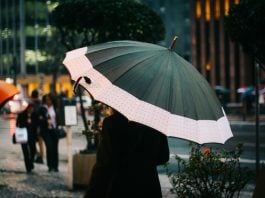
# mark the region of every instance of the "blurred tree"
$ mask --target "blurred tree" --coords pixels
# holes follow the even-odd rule
[[[66,51],[65,47],[62,45],[58,45],[58,40],[61,38],[57,29],[52,29],[52,33],[51,36],[46,39],[45,50],[44,54],[47,58],[47,63],[48,63],[45,68],[44,66],[42,72],[52,74],[53,78],[53,81],[51,89],[55,94],[56,90],[56,80],[60,74],[66,74],[67,72],[66,68],[62,65],[62,61],[65,55],[65,51]]]
[[[241,0],[240,3],[232,6],[229,11],[229,15],[225,19],[225,29],[233,41],[240,43],[245,51],[247,53],[255,57],[256,61],[264,65],[265,63],[265,22],[265,0]]]
[[[61,2],[54,10],[51,15],[53,25],[59,29],[61,36],[61,43],[69,50],[88,45],[114,40],[135,40],[155,43],[164,39],[165,31],[162,19],[150,8],[133,0],[82,0],[72,1],[69,0]]]

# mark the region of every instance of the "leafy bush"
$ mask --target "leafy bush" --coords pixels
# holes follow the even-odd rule
[[[241,167],[239,160],[240,156],[242,153],[242,144],[236,147],[233,151],[222,150],[220,151],[198,145],[193,145],[191,151],[190,156],[188,160],[185,160],[176,155],[177,164],[178,168],[176,172],[171,173],[167,171],[171,183],[173,187],[172,192],[177,194],[178,197],[186,197],[190,198],[195,197],[233,197],[237,191],[237,196],[239,196],[239,193],[250,180],[252,175],[250,169],[246,167]]]

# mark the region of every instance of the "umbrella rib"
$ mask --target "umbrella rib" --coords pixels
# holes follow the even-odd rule
[[[186,117],[190,117],[190,112],[189,114],[186,110],[186,106],[194,104],[196,104],[196,95],[194,95],[194,92],[189,89],[185,89],[181,86],[178,87],[181,88],[180,92],[181,97],[182,105],[178,105],[181,106],[182,106],[182,111],[184,116]],[[185,70],[181,69],[181,66],[179,69],[180,72],[179,73],[178,71],[179,75],[178,79],[184,78],[185,79],[189,79],[190,77],[190,73]],[[188,109],[193,109],[192,115],[194,115],[191,117],[195,117],[193,119],[197,120],[199,119],[199,115],[197,107],[196,109],[194,105],[194,108],[190,108]],[[179,64],[185,67],[187,67],[187,66],[183,60],[179,59],[180,63]],[[190,95],[189,100],[193,101],[191,102],[188,103],[190,104],[185,104],[189,101],[187,101],[187,98],[183,97],[186,95]],[[183,82],[178,82],[181,83],[189,83],[190,85],[191,81],[189,80],[187,80]],[[189,94],[181,94],[184,92],[189,92]],[[195,83],[197,84],[195,85],[199,84],[201,83]],[[197,82],[197,80],[195,81]],[[198,119],[195,119],[196,118]]]
[[[208,110],[211,109],[211,111],[206,111],[209,112],[214,112],[218,110],[216,109],[212,106],[210,101],[208,100],[209,98],[209,94],[212,94],[213,95],[213,93],[205,92],[204,86],[205,86],[209,85],[207,83],[208,83],[204,76],[202,76],[199,72],[197,76],[196,74],[196,78],[197,86],[198,86],[201,88],[199,89],[203,91],[201,92],[200,93],[202,98],[203,98],[208,101],[207,104],[208,104],[207,108]],[[195,100],[198,96],[199,95],[194,95],[193,91],[192,93],[191,91],[192,99],[195,103],[196,102]],[[199,114],[197,109],[195,109],[196,111],[195,110],[196,114],[196,116],[197,118]],[[196,68],[195,67],[191,65],[192,68],[196,70]],[[214,90],[210,87],[211,88],[206,90]],[[202,78],[199,78],[199,76],[200,74]],[[206,83],[203,82],[204,80]],[[213,96],[214,98],[215,96],[215,95]],[[215,115],[213,114],[212,114],[213,116]],[[214,118],[217,119],[217,117]]]
[[[165,58],[160,65],[160,70],[164,69],[163,68],[163,64],[164,66],[163,62],[165,62],[169,60],[169,56],[167,56],[167,59]],[[159,89],[159,93],[163,93],[160,91],[163,89],[164,85],[164,83],[161,83],[161,85]],[[169,111],[169,105],[168,107],[169,102],[168,101],[166,106],[165,104],[167,110]],[[158,71],[156,74],[156,76],[160,75],[162,73]],[[165,82],[166,80],[166,78],[164,78],[163,77],[162,82]],[[160,96],[156,98],[156,101],[158,101],[159,97],[162,97]],[[155,76],[154,75],[153,82],[155,80]],[[164,64],[167,65],[168,67],[168,64]],[[170,50],[169,52],[171,53]],[[170,100],[170,95],[169,98]]]
[[[105,63],[109,61],[113,61],[115,59],[120,58],[124,56],[127,56],[131,54],[136,54],[140,53],[149,52],[148,49],[141,49],[137,50],[128,52],[127,53],[125,49],[123,52],[123,54],[115,54],[115,56],[113,55],[114,56],[110,56],[106,59],[101,59],[101,62],[96,64],[93,64],[94,67],[101,65],[101,63]],[[92,58],[94,52],[95,53],[101,52],[101,53],[110,49],[112,48],[107,48],[109,49],[101,49],[101,50],[89,53],[89,57],[91,56]],[[154,52],[158,50],[153,50]],[[90,57],[89,59],[91,60]]]
[[[152,55],[140,61],[136,64],[127,69],[123,74],[123,75],[121,75],[113,81],[113,83],[117,81],[122,78],[122,76],[126,74],[127,73],[131,70],[136,68],[137,66],[138,65],[139,65],[144,62],[150,59],[156,55],[154,54],[152,54]],[[116,58],[120,57],[122,56],[118,56]]]

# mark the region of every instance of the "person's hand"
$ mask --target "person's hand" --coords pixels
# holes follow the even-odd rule
[[[47,120],[48,124],[48,128],[52,128],[52,120],[50,119]]]
[[[28,118],[27,121],[28,124],[31,124],[31,118]]]

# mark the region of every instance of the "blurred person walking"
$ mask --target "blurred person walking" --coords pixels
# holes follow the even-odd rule
[[[59,123],[59,113],[56,104],[55,96],[50,93],[45,95],[44,95],[42,99],[42,105],[39,110],[39,114],[40,132],[44,140],[46,148],[46,155],[48,170],[49,172],[54,171],[54,172],[58,172],[59,159],[59,155],[58,148],[59,140],[56,134],[55,129],[58,127]]]
[[[22,143],[21,145],[24,158],[25,165],[27,173],[30,173],[34,167],[34,159],[36,152],[36,137],[37,119],[37,115],[35,111],[34,110],[34,105],[31,103],[29,103],[27,107],[23,112],[19,113],[16,122],[16,126],[22,128],[27,128],[28,137],[28,141],[26,143]]]
[[[38,150],[36,146],[36,151],[35,162],[43,164],[44,152],[44,141],[40,133],[40,129],[39,125],[36,129],[37,142],[38,148]],[[41,101],[39,97],[39,93],[37,89],[34,89],[31,94],[31,103],[33,103],[35,112],[39,113],[38,112],[41,105]]]

